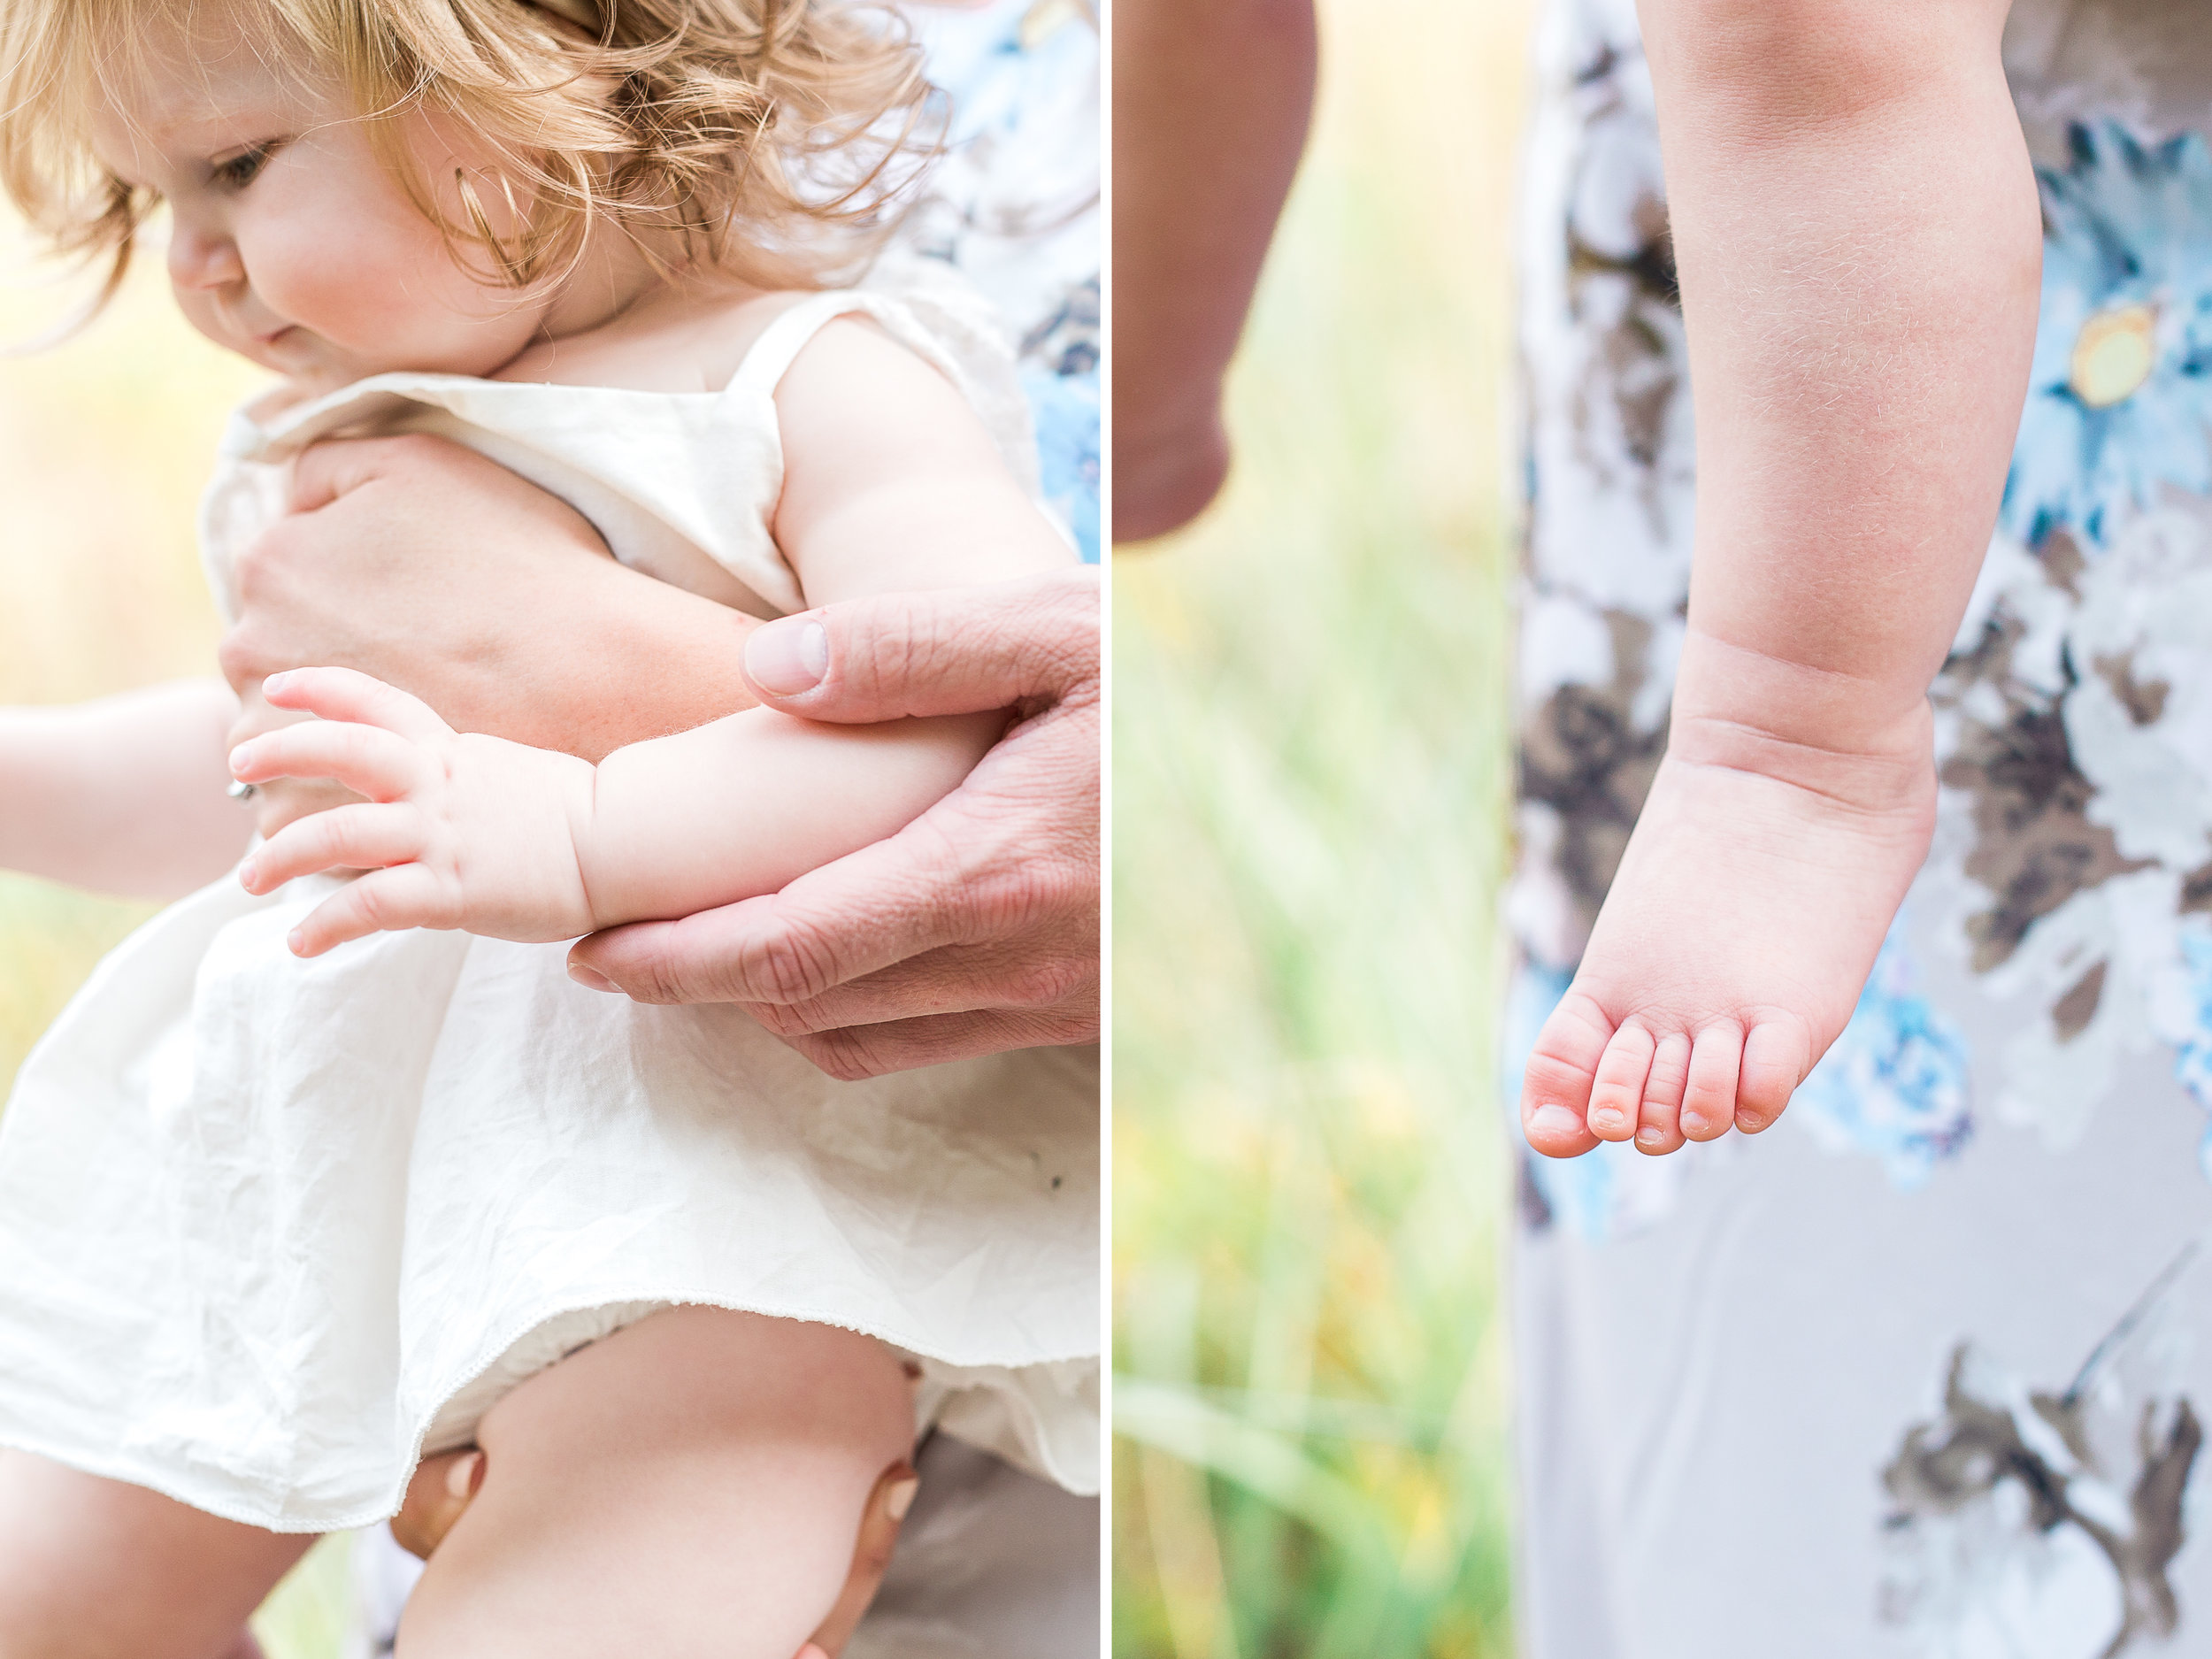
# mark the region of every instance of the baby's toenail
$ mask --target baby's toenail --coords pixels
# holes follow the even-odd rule
[[[1657,1150],[1665,1144],[1666,1138],[1663,1133],[1655,1128],[1647,1128],[1639,1132],[1636,1137],[1636,1143],[1640,1148],[1647,1150]]]
[[[1572,1135],[1584,1126],[1580,1117],[1564,1105],[1547,1104],[1539,1107],[1530,1117],[1526,1128],[1532,1138],[1555,1140]]]
[[[1617,1108],[1601,1108],[1593,1111],[1589,1120],[1593,1129],[1615,1130],[1625,1126],[1627,1121],[1624,1114]]]

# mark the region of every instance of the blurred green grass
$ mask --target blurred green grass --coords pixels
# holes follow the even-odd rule
[[[1509,1655],[1509,1496],[1500,1248],[1511,1174],[1494,1102],[1495,895],[1506,867],[1509,537],[1502,411],[1510,347],[1506,245],[1525,74],[1526,0],[1323,0],[1324,76],[1317,129],[1230,390],[1239,468],[1221,503],[1187,534],[1115,561],[1114,793],[1116,1392],[1114,1648],[1128,1657]]]
[[[226,411],[264,377],[192,334],[170,301],[157,248],[141,260],[116,303],[81,334],[45,349],[0,356],[0,498],[7,506],[0,541],[0,703],[71,702],[180,676],[212,673],[219,626],[199,569],[193,519]],[[0,873],[0,1079],[11,1085],[25,1055],[100,956],[156,907],[78,892],[22,876]],[[320,1543],[257,1615],[256,1627],[271,1659],[334,1659],[348,1604],[346,1539]],[[19,225],[0,219],[0,345],[19,348],[50,330],[86,290],[39,261]]]

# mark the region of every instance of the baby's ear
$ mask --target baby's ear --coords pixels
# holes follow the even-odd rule
[[[483,1481],[488,1462],[482,1450],[471,1448],[423,1459],[412,1477],[401,1509],[389,1524],[395,1540],[411,1553],[426,1561],[472,1500]]]

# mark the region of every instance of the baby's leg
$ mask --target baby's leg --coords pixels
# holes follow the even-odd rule
[[[228,1659],[255,1652],[243,1631],[248,1617],[314,1540],[310,1535],[273,1533],[212,1517],[142,1487],[100,1479],[27,1454],[0,1449],[0,1654],[6,1659]]]
[[[603,1659],[610,1653],[652,1654],[656,1659],[792,1659],[830,1609],[848,1578],[863,1509],[884,1469],[911,1453],[912,1398],[901,1363],[880,1343],[837,1328],[693,1306],[655,1315],[538,1374],[500,1402],[480,1425],[486,1471],[480,1491],[434,1553],[402,1620],[400,1659]]]

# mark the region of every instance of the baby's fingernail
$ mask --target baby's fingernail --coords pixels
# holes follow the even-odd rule
[[[820,622],[788,618],[755,629],[747,640],[744,651],[745,668],[749,678],[763,689],[777,695],[793,695],[816,687],[827,672],[828,652],[826,631]]]
[[[242,744],[232,750],[228,758],[229,768],[234,775],[242,774],[250,765],[251,758],[251,744]]]
[[[910,1510],[918,1491],[918,1477],[909,1477],[895,1483],[887,1489],[885,1499],[885,1509],[893,1520],[902,1520]]]
[[[449,1469],[446,1479],[448,1494],[457,1499],[465,1499],[472,1496],[480,1485],[485,1460],[483,1452],[476,1451],[457,1460]]]
[[[572,979],[582,987],[600,992],[611,993],[617,992],[618,988],[612,981],[591,968],[580,963],[571,962],[567,971]]]
[[[273,694],[283,688],[290,678],[290,671],[284,671],[266,677],[263,683],[264,695]]]
[[[250,859],[239,866],[238,878],[242,885],[249,891],[252,891],[258,878],[258,873],[256,865]]]
[[[303,927],[296,927],[288,934],[288,946],[295,956],[305,956],[305,938]]]
[[[1540,1138],[1555,1140],[1571,1136],[1584,1127],[1582,1118],[1569,1108],[1556,1103],[1540,1106],[1531,1116],[1526,1125],[1526,1132],[1532,1140]]]

